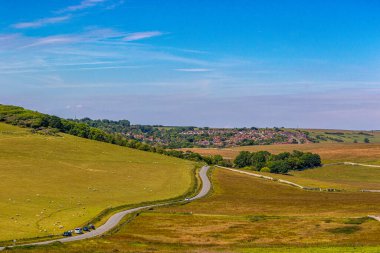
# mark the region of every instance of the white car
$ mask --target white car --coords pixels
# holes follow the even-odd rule
[[[83,234],[83,232],[82,228],[75,228],[74,233],[77,234]]]

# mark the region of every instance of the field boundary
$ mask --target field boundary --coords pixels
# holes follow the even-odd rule
[[[376,165],[366,164],[350,162],[337,162],[335,163],[331,163],[322,165],[322,167],[337,165],[343,165],[360,166],[367,167],[380,168],[380,165]]]
[[[343,162],[344,165],[360,166],[366,167],[379,168],[380,168],[380,165],[375,165],[365,164],[359,163],[347,162]]]

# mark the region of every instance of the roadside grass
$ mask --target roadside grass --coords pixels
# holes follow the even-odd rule
[[[59,136],[47,136],[36,134],[32,134],[26,129],[0,123],[0,171],[1,175],[0,194],[0,241],[26,238],[47,236],[53,234],[60,234],[64,231],[82,225],[100,213],[105,209],[125,205],[173,198],[181,195],[188,191],[192,183],[194,163],[183,160],[76,137],[63,134]]]
[[[195,253],[204,252],[213,252],[228,253],[232,252],[243,253],[285,253],[289,252],[294,253],[379,253],[380,247],[374,246],[360,246],[356,245],[350,246],[309,246],[305,247],[289,246],[275,246],[247,247],[237,247],[233,249],[225,246],[221,246],[217,247],[212,245],[197,246],[191,245],[152,243],[148,244],[136,241],[137,242],[127,242],[120,240],[116,243],[105,239],[97,239],[95,240],[88,240],[86,245],[77,243],[66,245],[58,244],[46,246],[11,249],[3,251],[8,253],[18,252],[23,253],[25,252],[32,253],[36,252],[41,253],[56,253],[60,252],[81,253],[111,253],[120,252],[124,253],[155,252],[169,253],[186,252],[191,252]]]

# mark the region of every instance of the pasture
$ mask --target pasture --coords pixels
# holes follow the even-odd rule
[[[378,252],[378,236],[380,229],[380,222],[367,218],[367,214],[380,214],[380,208],[377,204],[380,200],[380,194],[374,193],[338,193],[310,192],[228,171],[217,169],[211,174],[214,187],[212,194],[205,198],[186,205],[161,208],[142,213],[132,219],[117,232],[106,237],[64,245],[59,245],[21,250],[20,252],[58,252],[63,249],[67,252],[92,252],[91,248],[101,252],[206,252],[341,252]]]
[[[245,150],[253,152],[262,150],[266,150],[273,153],[290,152],[293,150],[298,150],[316,153],[320,155],[324,164],[347,162],[351,162],[378,165],[380,164],[380,144],[327,143],[318,143],[320,144],[282,145],[248,146],[244,147],[238,147],[226,149],[191,149],[192,151],[200,153],[204,155],[211,155],[220,154],[226,158],[233,159],[241,151]],[[337,164],[320,168],[310,169],[302,171],[291,171],[288,175],[284,175],[256,172],[256,173],[265,175],[280,179],[288,180],[307,187],[334,188],[344,190],[380,190],[380,168],[346,165]]]
[[[173,198],[186,193],[192,185],[194,163],[153,153],[145,152],[109,144],[61,134],[57,136],[49,136],[37,134],[31,134],[29,130],[5,124],[0,123],[0,171],[1,175],[0,194],[0,241],[58,234],[64,231],[81,225],[97,215],[106,208],[129,204]]]
[[[182,244],[197,248],[228,249],[249,248],[253,247],[282,245],[291,246],[301,245],[305,246],[320,245],[377,245],[380,228],[380,222],[365,218],[368,214],[380,214],[380,208],[377,204],[380,200],[380,194],[366,193],[338,193],[310,192],[264,180],[258,179],[228,171],[216,169],[212,177],[215,191],[207,198],[185,205],[158,209],[148,213],[143,213],[122,229],[115,237],[119,237],[119,241],[147,244],[161,243],[165,245],[175,245]]]
[[[321,143],[326,142],[331,142],[329,143],[336,142],[352,143],[356,142],[359,143],[363,143],[366,138],[368,139],[370,143],[380,143],[380,131],[361,131],[347,130],[315,129],[305,129],[305,131],[309,132],[310,136],[321,142]]]
[[[353,162],[357,162],[371,164],[380,164],[380,144],[348,143],[319,143],[315,144],[290,144],[268,145],[246,146],[221,149],[207,148],[200,148],[182,149],[185,150],[190,150],[205,155],[212,155],[219,154],[228,159],[234,159],[239,152],[244,150],[253,152],[265,150],[275,154],[283,152],[290,152],[294,150],[317,153],[321,156],[323,163],[327,164],[328,163],[344,162],[348,161]]]

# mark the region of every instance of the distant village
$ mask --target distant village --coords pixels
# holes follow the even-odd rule
[[[263,129],[251,128],[232,129],[208,128],[195,128],[183,130],[178,130],[176,131],[163,129],[154,131],[135,133],[133,131],[124,133],[130,138],[149,143],[160,144],[165,146],[176,142],[178,147],[229,147],[247,145],[258,145],[281,144],[298,144],[309,143],[313,142],[308,137],[308,133],[306,132],[295,130],[288,130],[277,128],[267,128]]]

